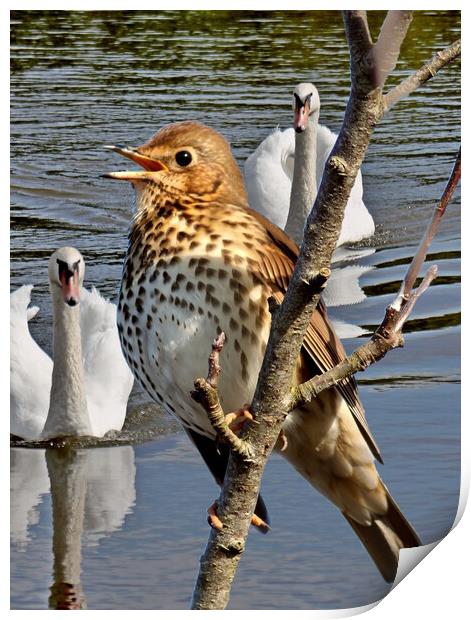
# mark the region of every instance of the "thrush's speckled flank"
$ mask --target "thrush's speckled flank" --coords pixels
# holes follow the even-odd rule
[[[176,387],[180,382],[175,380],[178,355],[162,337],[175,328],[187,339],[189,348],[197,347],[201,339],[199,368],[207,363],[208,344],[223,329],[227,335],[226,349],[233,347],[229,367],[239,375],[243,385],[254,384],[266,345],[270,323],[267,301],[271,289],[264,284],[257,267],[259,257],[255,248],[264,241],[263,229],[258,230],[240,207],[229,208],[222,205],[186,204],[184,208],[177,196],[173,203],[167,196],[163,207],[155,187],[151,186],[141,193],[138,213],[130,233],[128,254],[125,262],[118,306],[118,327],[125,356],[141,384],[155,400],[174,414],[178,406],[184,409],[178,415],[193,428],[209,436],[215,435],[204,414],[187,398],[195,375],[190,377],[185,389],[180,392]],[[236,389],[232,398],[224,398],[230,410],[239,406],[240,392]],[[210,232],[213,221],[218,221],[217,232]],[[251,364],[246,351],[255,349]],[[236,244],[233,235],[240,234],[241,242]],[[234,352],[238,363],[234,369]],[[174,371],[165,370],[165,363]]]

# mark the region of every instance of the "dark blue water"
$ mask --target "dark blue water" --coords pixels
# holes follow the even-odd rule
[[[141,144],[164,123],[194,117],[222,131],[230,140],[239,164],[273,128],[290,126],[290,88],[306,78],[318,85],[322,103],[321,122],[338,131],[348,91],[348,57],[337,12],[186,13],[118,12],[15,12],[12,29],[12,184],[11,287],[34,283],[33,300],[42,310],[31,326],[34,336],[49,352],[51,347],[51,311],[47,283],[47,259],[55,248],[69,243],[80,248],[87,262],[87,281],[114,299],[118,288],[132,197],[130,189],[101,179],[100,174],[116,168],[116,158],[102,148],[104,144]],[[201,556],[207,540],[206,508],[218,494],[214,482],[186,437],[163,423],[162,437],[140,445],[83,450],[71,455],[77,472],[69,490],[49,455],[49,474],[44,451],[12,448],[11,607],[44,609],[59,566],[81,585],[80,602],[91,609],[187,609]],[[437,263],[440,277],[420,300],[406,329],[406,346],[359,376],[361,397],[385,462],[380,474],[426,544],[444,535],[453,522],[459,494],[460,227],[458,194],[449,209],[426,265]],[[334,307],[332,317],[370,332],[382,319],[447,178],[460,140],[459,64],[453,64],[407,100],[397,105],[377,128],[363,167],[365,201],[377,224],[377,235],[365,244],[376,251],[357,262],[368,268],[359,282],[367,298],[362,303]],[[271,459],[262,484],[274,527],[267,537],[252,532],[232,591],[231,608],[297,609],[351,607],[377,600],[389,590],[341,515],[276,456]],[[459,36],[459,13],[417,13],[404,47],[395,82]],[[58,522],[72,532],[68,554],[57,553],[53,568],[50,480],[64,502],[68,492],[82,500],[78,509],[66,509]],[[129,403],[131,412],[150,403],[136,388]],[[352,351],[364,338],[346,339],[345,347]],[[374,32],[382,15],[372,14]]]

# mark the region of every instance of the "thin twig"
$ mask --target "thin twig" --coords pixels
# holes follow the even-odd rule
[[[406,97],[417,88],[436,75],[438,71],[457,57],[461,51],[461,41],[457,40],[453,44],[437,53],[431,60],[387,93],[384,97],[385,110],[389,110],[397,101]]]
[[[403,305],[399,313],[395,322],[394,328],[397,333],[401,332],[403,325],[407,320],[417,300],[430,285],[431,283],[436,277],[438,273],[438,269],[437,265],[432,265],[428,270],[420,285],[415,290],[411,292],[409,297]]]
[[[207,381],[212,388],[216,389],[219,381],[219,376],[221,371],[221,367],[219,363],[219,355],[225,343],[225,333],[221,332],[212,343],[212,350],[209,356],[208,361],[208,372]]]
[[[197,402],[202,405],[206,412],[210,421],[220,440],[226,442],[230,447],[232,451],[247,461],[253,460],[253,449],[247,442],[239,438],[229,427],[226,420],[226,416],[220,403],[219,397],[217,389],[221,367],[219,363],[219,355],[224,345],[225,339],[225,335],[222,331],[213,342],[211,352],[208,358],[208,374],[206,379],[202,378],[196,379],[194,383],[195,390],[190,393],[191,397]]]
[[[420,270],[423,264],[429,247],[437,231],[439,225],[461,176],[461,147],[457,155],[453,169],[439,203],[424,234],[421,242],[407,272],[400,290],[396,299],[391,306],[399,311],[403,305],[403,300],[407,300],[411,292]]]

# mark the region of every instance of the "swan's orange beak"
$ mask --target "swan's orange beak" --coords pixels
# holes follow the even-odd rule
[[[302,132],[306,129],[310,112],[310,98],[308,98],[303,102],[297,97],[295,97],[294,119],[293,124],[294,129],[297,133]]]
[[[168,167],[162,162],[147,156],[141,153],[136,149],[128,147],[112,146],[106,146],[105,148],[109,149],[133,161],[142,167],[146,172],[134,171],[124,172],[113,172],[102,175],[108,178],[110,178],[121,180],[136,181],[148,178],[147,172],[168,171]]]
[[[70,306],[76,306],[80,300],[80,290],[78,268],[74,264],[74,269],[72,272],[67,266],[63,267],[59,264],[59,279],[61,284],[64,302]]]

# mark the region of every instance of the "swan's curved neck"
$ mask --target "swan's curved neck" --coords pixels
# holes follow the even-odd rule
[[[293,178],[291,190],[289,211],[285,231],[299,246],[302,242],[305,222],[307,217],[311,210],[317,195],[316,163],[317,159],[317,131],[319,116],[319,110],[310,115],[305,131],[295,134],[295,156]]]
[[[80,304],[71,308],[63,302],[61,290],[55,287],[52,293],[54,319],[53,342],[53,370],[49,409],[47,419],[41,435],[43,439],[60,436],[73,435],[91,435],[91,427],[88,413],[84,383],[80,328]]]

